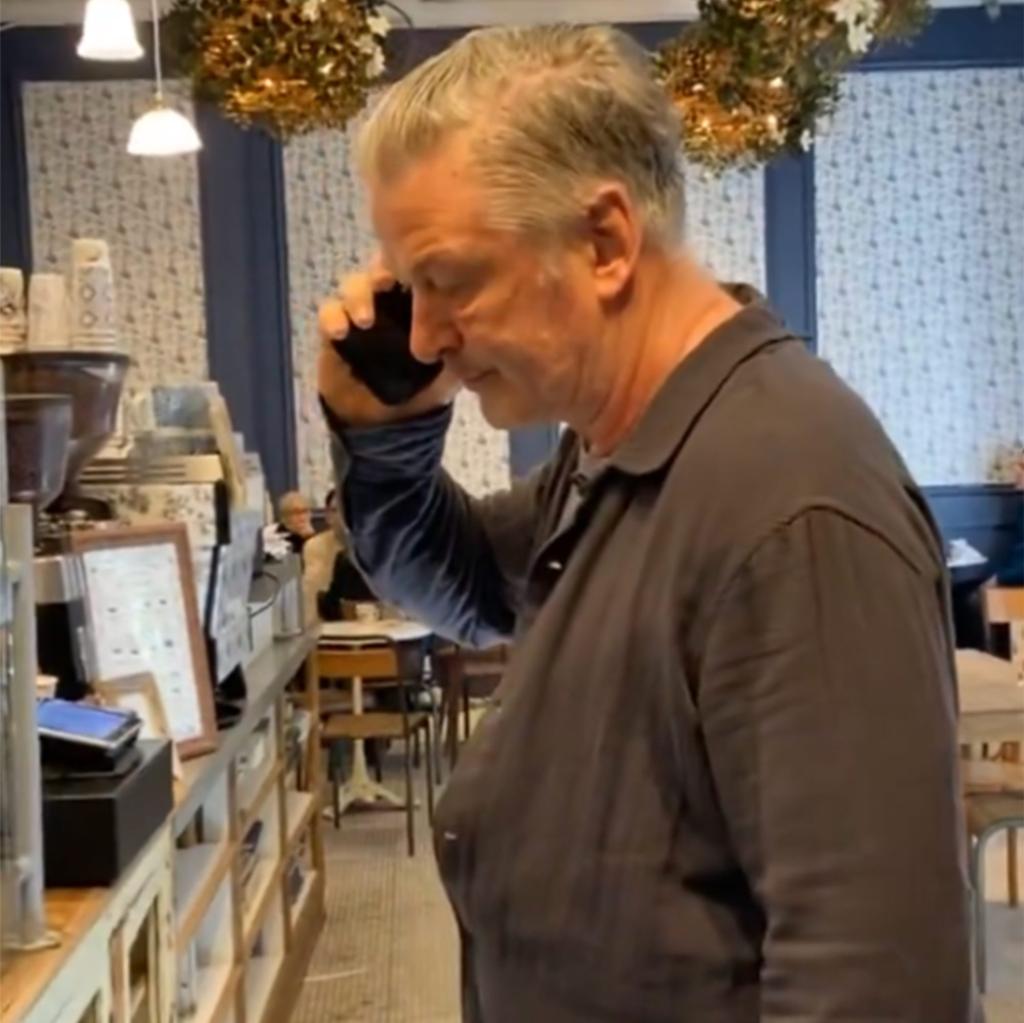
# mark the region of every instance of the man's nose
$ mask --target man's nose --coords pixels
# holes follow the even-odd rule
[[[432,363],[440,361],[444,355],[458,347],[459,339],[458,333],[449,319],[443,312],[436,301],[413,289],[412,327],[410,342],[410,350],[417,359],[425,363]]]

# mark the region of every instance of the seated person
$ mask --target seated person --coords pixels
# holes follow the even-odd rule
[[[317,619],[327,621],[341,619],[341,601],[362,602],[376,602],[377,598],[369,588],[362,576],[345,552],[343,527],[336,492],[332,489],[327,495],[325,502],[327,529],[310,539],[304,549],[304,595],[308,617],[312,618],[311,610],[315,610]]]
[[[279,529],[288,540],[293,552],[302,553],[305,543],[315,534],[309,504],[305,497],[299,491],[290,491],[281,496],[278,507],[279,519]]]

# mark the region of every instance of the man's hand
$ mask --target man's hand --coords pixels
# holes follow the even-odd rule
[[[370,390],[354,378],[348,365],[335,349],[333,342],[344,339],[351,324],[365,329],[374,323],[374,296],[391,288],[396,280],[377,256],[368,269],[349,275],[342,281],[337,295],[323,302],[318,312],[318,324],[321,342],[318,357],[318,391],[333,413],[345,423],[355,426],[384,424],[414,417],[450,402],[458,389],[458,383],[446,370],[429,386],[404,405],[390,406],[381,403]]]

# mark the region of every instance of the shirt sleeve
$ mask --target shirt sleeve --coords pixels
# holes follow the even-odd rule
[[[722,594],[701,663],[698,700],[712,773],[734,849],[764,915],[761,1021],[765,1023],[890,1023],[968,1023],[981,1018],[973,992],[965,834],[957,765],[955,690],[941,569],[917,566],[872,531],[836,512],[816,509],[777,528],[748,559]]]
[[[379,597],[412,613],[444,636],[481,648],[512,637],[526,577],[536,526],[542,470],[507,490],[480,500],[469,496],[441,467],[445,438],[452,414],[450,406],[401,423],[374,427],[348,428],[327,416],[332,432],[332,454],[352,555]]]

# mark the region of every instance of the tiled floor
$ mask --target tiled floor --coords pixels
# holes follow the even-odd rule
[[[418,855],[412,860],[406,856],[403,814],[385,811],[346,814],[338,832],[325,820],[327,867],[327,921],[291,1023],[459,1023],[457,934],[436,872],[424,813],[418,823]],[[1005,845],[999,841],[991,842],[989,903],[990,969],[987,1023],[1024,1023],[1024,909],[1010,910],[1006,904]]]
[[[417,822],[417,856],[411,860],[406,854],[404,814],[393,811],[347,813],[338,832],[324,820],[327,873],[327,919],[291,1023],[459,1023],[458,950],[456,929],[436,872],[425,812]]]

